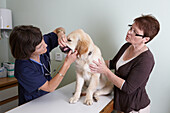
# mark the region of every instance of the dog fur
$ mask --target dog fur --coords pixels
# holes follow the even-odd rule
[[[93,103],[93,98],[97,101],[99,100],[99,96],[102,95],[106,95],[111,93],[113,89],[113,84],[109,81],[105,75],[98,73],[93,73],[90,71],[89,64],[95,64],[92,62],[93,60],[98,61],[99,58],[103,63],[104,61],[102,57],[100,49],[95,45],[89,35],[82,30],[83,29],[79,29],[77,30],[72,32],[67,36],[67,40],[66,44],[72,51],[77,50],[78,52],[78,57],[75,62],[76,70],[76,75],[77,73],[76,80],[76,87],[74,95],[70,98],[69,102],[72,103],[76,103],[79,99],[82,92],[82,89],[85,88],[86,85],[87,87],[86,91],[85,89],[86,96],[84,102],[84,103],[88,105],[92,105]]]

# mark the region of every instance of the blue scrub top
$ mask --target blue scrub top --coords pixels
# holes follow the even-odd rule
[[[32,100],[41,96],[48,93],[48,92],[42,90],[38,90],[48,79],[48,82],[52,78],[49,72],[50,72],[50,59],[49,52],[54,48],[58,46],[58,38],[56,34],[52,32],[51,33],[44,35],[44,40],[47,45],[47,52],[44,54],[40,55],[40,59],[41,63],[39,63],[31,59],[26,60],[22,60],[16,59],[15,62],[15,68],[14,75],[17,79],[18,81],[19,101],[19,105],[20,105]],[[44,65],[46,66],[43,66]]]

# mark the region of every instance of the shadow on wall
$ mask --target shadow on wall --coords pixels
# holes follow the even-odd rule
[[[87,22],[87,26],[91,26],[90,27],[86,27],[89,29],[84,29],[87,34],[89,34],[93,41],[94,41],[95,45],[97,45],[100,49],[102,53],[102,55],[105,60],[109,60],[109,58],[113,58],[116,53],[117,53],[117,48],[118,48],[115,38],[117,37],[113,34],[116,34],[116,27],[111,24],[115,24],[113,23],[108,23],[110,22],[106,20],[108,19],[103,19],[106,21],[104,21],[100,19],[96,20],[97,19],[92,19],[88,21]]]

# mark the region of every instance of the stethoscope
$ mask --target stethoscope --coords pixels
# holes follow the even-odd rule
[[[55,69],[51,74],[51,71],[47,68],[43,62],[41,62],[41,63],[44,68],[48,73],[43,72],[46,73],[43,75],[48,76],[55,72]],[[50,59],[46,54],[44,54],[47,59],[48,64],[49,64],[51,70],[51,66]],[[37,70],[38,72],[38,69],[35,64],[34,64],[32,60],[30,60],[31,62]]]
[[[48,73],[45,73],[45,76],[51,75],[51,70],[50,72],[44,64],[42,64],[44,68]],[[51,65],[50,62],[48,62],[50,66],[50,70],[51,69]]]

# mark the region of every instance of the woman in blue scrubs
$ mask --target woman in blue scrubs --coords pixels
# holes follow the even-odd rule
[[[50,68],[50,58],[49,53],[51,50],[59,45],[64,48],[66,40],[65,32],[64,28],[61,27],[56,29],[52,32],[43,36],[39,28],[32,26],[27,26],[21,25],[23,26],[16,26],[11,33],[9,40],[10,45],[12,54],[15,59],[15,72],[14,74],[18,81],[19,99],[19,105],[20,105],[32,100],[50,92],[53,92],[58,86],[62,80],[65,74],[69,68],[72,63],[76,60],[77,56],[77,52],[76,50],[73,54],[70,50],[66,57],[63,65],[59,71],[53,78],[51,77]]]

